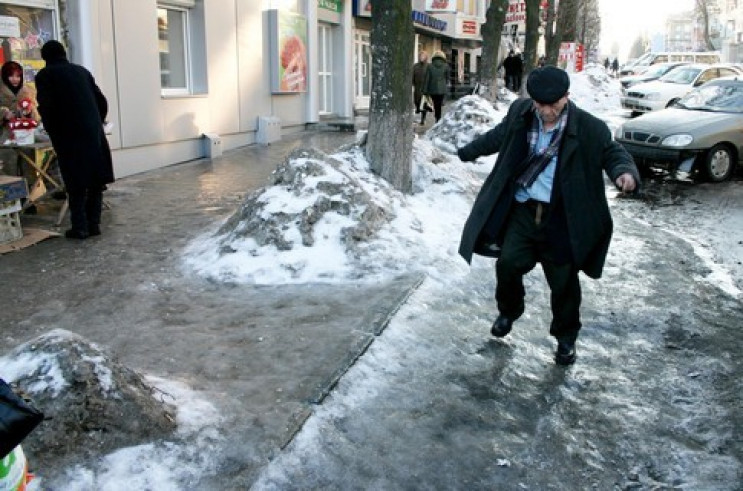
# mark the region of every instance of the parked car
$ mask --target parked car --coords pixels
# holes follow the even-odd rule
[[[741,71],[731,65],[718,64],[714,65],[700,64],[690,64],[677,67],[656,80],[639,84],[628,89],[621,99],[622,107],[631,111],[633,116],[665,108],[681,98],[694,88],[699,86],[708,81],[722,77],[740,75]]]
[[[623,93],[629,88],[640,83],[648,82],[659,78],[674,68],[688,63],[685,62],[670,62],[666,63],[659,63],[648,67],[646,70],[639,74],[635,75],[631,75],[623,77],[619,80],[620,82]]]
[[[704,52],[697,52],[685,51],[683,52],[650,52],[646,53],[637,60],[633,66],[621,69],[620,75],[636,75],[641,73],[649,67],[658,63],[677,62],[712,64],[721,63],[721,58],[720,53],[712,51]]]
[[[615,138],[632,156],[640,169],[660,168],[671,171],[700,172],[710,181],[719,182],[730,178],[743,157],[743,76],[713,80],[692,91],[669,108],[652,112],[629,121],[620,126],[615,134]]]

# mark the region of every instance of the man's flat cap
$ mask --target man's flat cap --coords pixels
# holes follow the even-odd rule
[[[527,91],[531,98],[537,102],[543,104],[552,104],[567,94],[569,88],[570,82],[568,74],[563,70],[551,65],[546,66],[534,69],[529,75],[527,82]]]

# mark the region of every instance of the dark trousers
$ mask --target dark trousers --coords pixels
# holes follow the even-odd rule
[[[444,94],[431,94],[430,96],[434,105],[434,112],[435,120],[437,123],[440,119],[442,114],[442,109]]]
[[[74,230],[88,232],[92,226],[94,228],[99,226],[101,217],[103,185],[91,185],[85,188],[77,188],[73,190],[68,189],[67,192],[69,204],[71,227]]]
[[[550,334],[560,340],[576,340],[581,326],[580,319],[581,289],[578,275],[578,271],[572,263],[557,264],[553,261],[547,237],[546,225],[548,209],[544,208],[539,212],[535,205],[515,203],[508,221],[501,253],[496,265],[496,299],[498,308],[501,314],[511,319],[517,319],[523,314],[525,292],[523,282],[523,276],[532,270],[537,262],[541,263],[543,271],[551,291],[551,304],[552,318]]]

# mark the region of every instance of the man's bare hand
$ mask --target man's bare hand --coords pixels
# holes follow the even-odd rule
[[[636,182],[633,176],[629,173],[624,173],[615,179],[615,184],[618,189],[625,193],[631,192],[635,190],[636,186]]]

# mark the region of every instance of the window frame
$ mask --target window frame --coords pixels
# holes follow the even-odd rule
[[[185,85],[182,87],[165,87],[162,83],[162,75],[163,71],[162,60],[159,58],[161,77],[160,87],[162,96],[166,97],[171,96],[184,96],[193,94],[193,86],[192,71],[193,67],[192,56],[191,19],[191,13],[189,8],[176,5],[174,2],[157,2],[157,10],[164,10],[168,12],[177,12],[183,15],[183,19],[182,28],[180,34],[183,45],[183,61]],[[158,50],[158,55],[161,56],[162,52]],[[167,36],[170,38],[170,29]],[[160,40],[158,31],[158,42]]]

